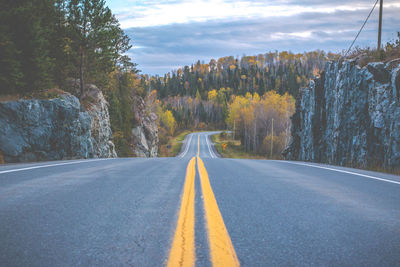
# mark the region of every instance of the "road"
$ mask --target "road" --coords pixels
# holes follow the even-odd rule
[[[0,266],[175,266],[180,264],[202,266],[281,266],[400,266],[400,176],[310,163],[278,161],[226,159],[219,158],[207,136],[211,133],[195,133],[187,136],[181,154],[174,158],[127,158],[52,162],[4,165],[0,167]]]

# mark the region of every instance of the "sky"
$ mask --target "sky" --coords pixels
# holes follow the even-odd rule
[[[120,22],[121,26],[130,38],[133,46],[128,54],[143,73],[162,75],[180,67],[200,61],[207,63],[213,58],[229,56],[255,55],[272,51],[291,51],[296,53],[318,49],[334,52],[340,52],[348,48],[373,6],[376,0],[279,0],[167,0],[163,1],[147,0],[107,0],[107,4]],[[397,33],[400,29],[400,0],[384,0],[382,43],[398,38]],[[367,47],[376,47],[377,37],[379,2],[354,46]]]

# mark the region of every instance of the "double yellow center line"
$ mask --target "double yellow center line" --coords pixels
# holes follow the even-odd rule
[[[169,266],[195,266],[195,245],[194,238],[195,214],[194,210],[195,200],[195,167],[197,158],[197,166],[200,177],[201,186],[203,197],[206,221],[206,225],[210,250],[211,260],[213,266],[240,266],[240,264],[216,201],[209,179],[209,177],[203,162],[199,155],[200,148],[199,145],[199,135],[198,138],[198,146],[197,157],[193,157],[190,161],[187,167],[184,189],[182,196],[181,205],[176,229],[167,265]]]
[[[195,198],[195,158],[193,157],[190,161],[187,168],[184,189],[181,202],[181,206],[174,238],[171,249],[168,264],[168,266],[194,266],[195,264],[194,230],[195,220],[194,204]]]

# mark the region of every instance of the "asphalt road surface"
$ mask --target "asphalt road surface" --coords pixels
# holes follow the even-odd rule
[[[0,266],[161,266],[165,265],[228,266],[240,265],[247,266],[400,266],[400,176],[311,163],[257,160],[222,159],[214,149],[207,133],[193,133],[186,138],[181,154],[174,158],[126,158],[47,162],[31,164],[0,165]]]

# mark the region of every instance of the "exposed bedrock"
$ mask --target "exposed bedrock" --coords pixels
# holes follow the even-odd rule
[[[354,60],[328,62],[319,78],[312,80],[307,88],[301,88],[296,102],[296,111],[292,118],[292,141],[283,153],[286,159],[318,162],[363,168],[371,168],[400,169],[400,58],[384,64],[380,62],[370,63],[361,69]]]

